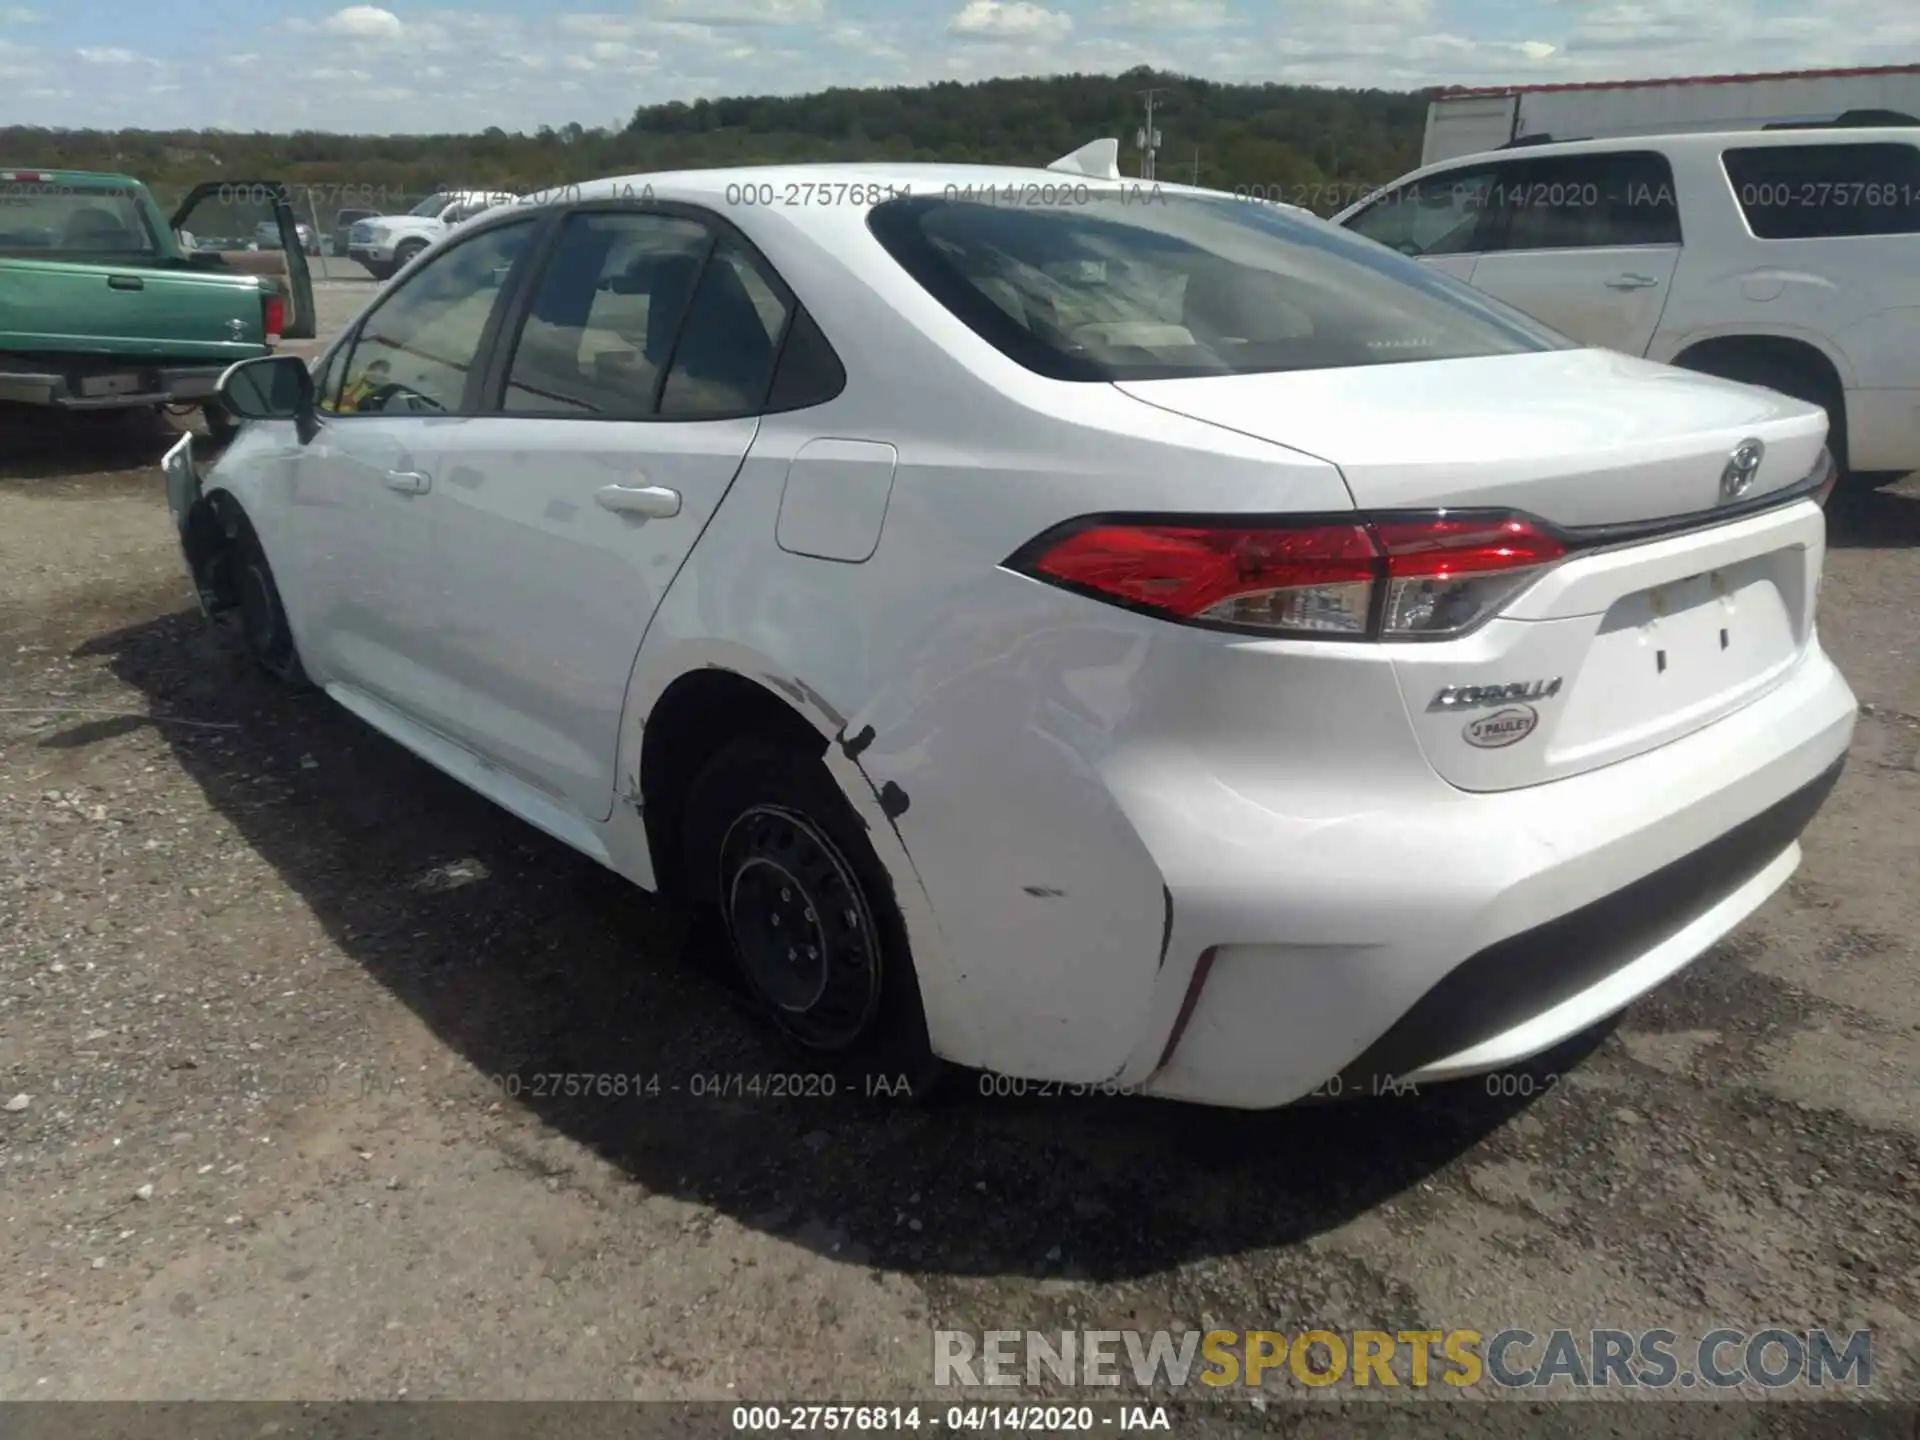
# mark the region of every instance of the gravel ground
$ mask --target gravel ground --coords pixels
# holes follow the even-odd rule
[[[1472,1084],[1401,1099],[1248,1116],[1142,1102],[966,1099],[925,1112],[857,1101],[696,1098],[696,1076],[785,1065],[684,952],[685,919],[481,801],[330,705],[268,686],[193,612],[155,469],[164,426],[0,436],[0,1370],[0,1398],[881,1398],[931,1395],[931,1328],[1442,1328],[1873,1328],[1877,1392],[1920,1397],[1920,886],[1920,565],[1920,478],[1836,514],[1822,631],[1868,707],[1848,774],[1809,834],[1802,871],[1758,916],[1679,979],[1538,1070],[1540,1095],[1494,1099]],[[602,1099],[512,1096],[493,1077],[543,1072],[657,1074],[661,1093]],[[325,319],[338,326],[369,290],[324,286]],[[1516,1435],[1546,1423],[1509,1406]]]

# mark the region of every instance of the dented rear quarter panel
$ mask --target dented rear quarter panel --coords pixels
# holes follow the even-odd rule
[[[802,293],[844,298],[846,313],[817,312],[828,335],[871,340],[838,346],[850,380],[840,398],[810,410],[766,417],[736,481],[654,616],[631,677],[618,774],[637,776],[646,714],[675,678],[707,665],[731,669],[779,694],[829,740],[828,763],[865,819],[907,914],[935,1049],[946,1058],[997,1070],[1087,1082],[1111,1079],[1165,1035],[1167,988],[1185,989],[1184,973],[1167,961],[1169,918],[1165,881],[1110,783],[1150,735],[1135,724],[1167,699],[1147,664],[1155,648],[1217,642],[1083,600],[1000,567],[1000,562],[1047,528],[1085,512],[1165,507],[1169,472],[1188,476],[1186,502],[1198,509],[1340,510],[1352,505],[1337,471],[1322,461],[1139,404],[1107,385],[1042,384],[966,334],[943,334],[944,311],[910,327],[859,312],[889,285],[808,284],[807,269],[858,262],[804,251],[770,256]],[[891,443],[900,456],[878,549],[861,564],[799,556],[775,545],[789,459],[818,437]]]

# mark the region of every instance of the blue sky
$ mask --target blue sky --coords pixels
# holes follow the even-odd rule
[[[1115,71],[1143,63],[1223,79],[1393,86],[1623,78],[1722,71],[1904,63],[1920,60],[1920,0],[1479,0],[795,0],[643,0],[633,5],[551,9],[551,0],[352,4],[292,0],[269,9],[254,0],[31,0],[0,4],[0,123],[387,132],[624,123],[637,104],[677,99],[1065,71]]]

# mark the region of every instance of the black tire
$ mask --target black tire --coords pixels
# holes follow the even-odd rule
[[[819,758],[772,737],[749,736],[724,747],[695,779],[689,795],[683,847],[695,897],[719,922],[706,927],[716,934],[750,1006],[797,1045],[869,1096],[921,1101],[931,1098],[944,1069],[932,1052],[911,953],[886,872],[866,839],[864,827]]]
[[[415,241],[406,243],[396,249],[392,266],[389,275],[397,273],[404,268],[419,254],[426,248],[425,242]]]
[[[1843,393],[1834,381],[1811,366],[1763,351],[1728,348],[1708,351],[1696,358],[1682,355],[1675,363],[1686,368],[1736,381],[1763,386],[1822,407],[1829,417],[1828,447],[1843,478],[1849,478],[1845,404]]]
[[[311,684],[302,664],[270,566],[252,526],[241,516],[230,553],[232,567],[231,578],[236,601],[236,613],[244,646],[255,664],[270,677],[293,688],[306,688]]]

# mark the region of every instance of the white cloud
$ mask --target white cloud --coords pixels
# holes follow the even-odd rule
[[[949,32],[963,39],[1032,42],[1064,40],[1073,28],[1072,17],[1062,12],[1052,11],[1026,0],[968,0],[963,8],[952,16],[948,24]]]
[[[641,15],[658,21],[692,23],[705,26],[798,25],[817,25],[826,19],[826,0],[642,0]]]
[[[353,5],[337,11],[321,22],[321,29],[333,34],[368,39],[398,39],[404,32],[404,25],[393,12],[372,5]]]
[[[0,39],[0,115],[54,125],[198,129],[217,119],[236,131],[350,128],[365,132],[533,130],[542,125],[622,125],[639,105],[705,97],[803,93],[818,88],[1079,71],[1112,74],[1140,64],[1222,80],[1386,87],[1635,78],[1693,73],[1864,65],[1920,54],[1920,0],[1620,0],[1073,0],[949,0],[943,5],[880,6],[864,0],[562,0],[587,7],[564,14],[451,9],[470,0],[412,0],[419,8],[329,0],[307,19],[263,19],[199,35],[167,30],[150,46],[102,41],[87,52],[34,50]],[[0,36],[35,33],[7,27],[14,11],[46,0],[0,0]],[[144,89],[147,79],[185,80],[179,92]],[[1170,147],[1185,143],[1173,113],[1164,127]],[[26,103],[28,86],[70,94]]]
[[[153,60],[135,51],[121,47],[82,47],[75,52],[85,63],[99,65],[113,65],[158,64]]]
[[[1101,9],[1097,17],[1102,28],[1110,30],[1157,31],[1203,31],[1224,28],[1245,18],[1233,10],[1226,0],[1122,0],[1119,4]]]

